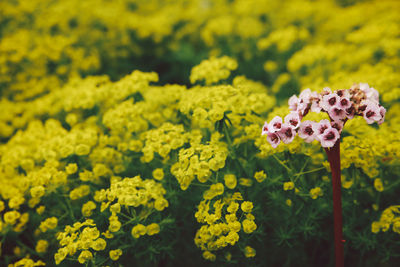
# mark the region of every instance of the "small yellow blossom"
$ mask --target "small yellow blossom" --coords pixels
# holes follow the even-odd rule
[[[267,178],[267,174],[262,170],[257,172],[254,174],[254,178],[258,181],[257,182],[261,183],[262,182]]]
[[[246,258],[255,257],[256,255],[256,250],[253,248],[249,246],[246,246],[244,250],[244,253]]]
[[[42,253],[46,252],[49,244],[48,241],[44,240],[38,240],[38,241],[35,248],[36,252],[41,253]]]
[[[283,189],[286,191],[295,189],[294,188],[294,183],[290,181],[289,182],[285,182],[283,185]]]
[[[160,227],[157,223],[153,223],[151,224],[146,226],[147,231],[147,235],[151,236],[159,233],[160,231]]]
[[[153,178],[159,181],[163,179],[164,178],[164,174],[163,169],[159,168],[156,169],[152,172]]]
[[[230,189],[234,189],[235,188],[237,184],[237,180],[235,175],[233,174],[226,174],[224,177],[225,186]]]
[[[119,259],[122,254],[122,250],[121,249],[117,249],[115,250],[110,250],[109,255],[111,260],[116,261]]]
[[[310,191],[310,195],[312,199],[316,199],[320,196],[323,196],[323,193],[320,187],[314,187],[316,188],[312,188]]]

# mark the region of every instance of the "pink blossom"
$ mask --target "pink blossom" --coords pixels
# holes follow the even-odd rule
[[[379,125],[383,123],[384,121],[385,116],[386,112],[386,109],[382,106],[380,106],[380,112],[381,118],[378,122]]]
[[[379,102],[379,93],[376,89],[372,88],[371,89],[367,83],[360,83],[360,89],[364,91],[366,95],[367,99],[368,100],[372,101],[378,104]]]
[[[331,88],[327,87],[324,87],[323,90],[325,93],[330,93],[328,94],[332,93]]]
[[[274,148],[276,148],[279,144],[281,140],[280,139],[280,138],[277,133],[268,133],[267,136],[267,140],[271,145]]]
[[[331,127],[337,129],[340,134],[343,128],[344,124],[345,123],[341,120],[337,120],[339,121],[332,121],[331,123]]]
[[[298,102],[302,103],[306,104],[306,105],[310,103],[311,99],[311,98],[313,94],[309,88],[308,88],[304,90],[300,93],[299,97],[300,101]]]
[[[350,94],[348,90],[340,89],[342,90],[337,90],[336,93],[340,98],[347,98],[349,99],[351,95]]]
[[[324,95],[322,98],[320,105],[322,108],[323,109],[328,112],[330,109],[330,108],[335,106],[339,103],[340,99],[338,95],[334,93],[330,93],[332,94]]]
[[[285,116],[284,120],[285,124],[287,124],[294,129],[297,129],[299,127],[300,123],[300,119],[299,114],[295,112],[291,112],[291,113],[286,116]]]
[[[334,106],[330,108],[328,113],[330,117],[333,121],[336,121],[341,120],[346,118],[346,114],[345,110],[341,108],[338,106]]]
[[[281,129],[278,133],[279,136],[283,143],[284,142],[286,144],[291,143],[293,140],[296,134],[296,133],[293,128],[289,125],[287,124],[283,124]]]
[[[280,130],[282,126],[283,122],[282,123],[282,118],[278,116],[277,116],[273,118],[268,125],[269,132],[274,133]]]
[[[269,123],[265,122],[262,129],[262,134],[261,135],[269,134],[268,133],[268,124]]]
[[[331,128],[324,131],[324,132],[320,137],[321,146],[324,147],[333,147],[336,142],[340,137],[340,135],[336,128]]]
[[[338,106],[343,109],[346,109],[351,107],[352,106],[352,102],[350,101],[349,97],[341,97],[339,103],[339,105]]]
[[[299,101],[298,97],[295,95],[293,95],[293,96],[289,98],[288,102],[290,110],[295,111],[297,111],[298,107]]]
[[[322,135],[325,131],[326,130],[331,128],[331,125],[329,120],[325,119],[323,120],[322,120],[318,123],[316,125],[317,132],[317,136]],[[317,138],[318,140],[318,137]]]
[[[319,113],[321,111],[320,100],[321,99],[315,99],[312,101],[311,110],[313,112]]]
[[[382,118],[378,104],[372,101],[367,101],[369,100],[363,102],[366,104],[366,107],[364,111],[363,112],[363,116],[367,123],[370,124],[371,124],[376,121],[380,121]]]
[[[355,115],[355,110],[354,106],[351,106],[344,111],[346,111],[346,115],[347,119],[353,119]]]
[[[309,143],[316,139],[316,135],[317,130],[316,123],[314,122],[309,120],[305,120],[307,121],[302,122],[299,129],[298,133],[301,138],[304,139],[305,142]]]

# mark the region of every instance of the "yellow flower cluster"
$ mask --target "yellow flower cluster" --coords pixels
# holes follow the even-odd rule
[[[193,68],[190,75],[190,80],[193,85],[197,81],[205,80],[205,85],[210,85],[218,82],[222,80],[226,80],[230,75],[231,71],[235,70],[238,66],[237,62],[233,59],[226,56],[218,58],[213,57],[209,59],[203,61],[198,65]]]
[[[90,249],[97,251],[101,251],[105,249],[107,244],[105,240],[100,237],[100,232],[93,221],[89,219],[81,223],[78,222],[74,223],[72,227],[68,225],[65,228],[63,232],[57,233],[57,238],[61,247],[54,256],[55,262],[58,266],[66,257],[68,255],[72,256],[79,251],[81,251],[78,257],[78,261],[82,264],[91,259],[93,255]]]
[[[196,177],[199,182],[204,183],[209,179],[213,171],[215,172],[224,167],[226,158],[228,154],[226,143],[220,141],[221,135],[217,132],[212,134],[210,142],[206,145],[199,143],[202,140],[192,140],[190,148],[183,148],[179,150],[179,158],[177,162],[171,166],[171,173],[175,176],[179,183],[182,190],[186,190]]]
[[[125,178],[121,180],[117,178],[112,179],[110,188],[105,190],[96,191],[94,198],[96,202],[101,202],[101,211],[103,211],[109,207],[110,211],[115,214],[120,212],[120,205],[129,207],[130,206],[135,207],[143,206],[150,209],[154,209],[161,211],[168,207],[168,201],[164,198],[165,190],[161,184],[151,179],[142,179],[139,175],[132,178]],[[111,205],[114,201],[117,204]]]
[[[195,243],[203,251],[203,257],[208,260],[214,261],[217,257],[213,252],[224,248],[228,246],[234,246],[239,240],[241,231],[247,234],[250,234],[258,228],[255,222],[254,223],[255,218],[251,213],[253,207],[253,203],[248,201],[244,201],[240,204],[238,200],[242,198],[240,193],[236,193],[230,197],[222,198],[216,200],[215,197],[222,195],[224,191],[222,183],[213,185],[204,193],[204,200],[201,201],[195,214],[195,216],[198,222],[203,224],[197,232],[194,239]],[[241,215],[237,215],[239,211]]]
[[[376,234],[377,233],[381,231],[384,232],[388,231],[392,225],[392,230],[397,233],[400,234],[400,205],[395,205],[397,206],[391,206],[387,208],[383,211],[379,220],[380,221],[374,221],[371,225],[371,231]]]
[[[153,223],[146,226],[139,224],[133,227],[131,231],[132,236],[136,239],[143,235],[147,234],[147,235],[151,236],[159,233],[160,231],[160,227],[158,224],[154,223]]]

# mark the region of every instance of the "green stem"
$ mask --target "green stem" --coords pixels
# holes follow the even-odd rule
[[[278,161],[279,165],[280,164],[290,173],[293,171],[285,164],[274,154],[271,155]]]

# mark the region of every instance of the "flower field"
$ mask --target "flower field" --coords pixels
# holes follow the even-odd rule
[[[337,140],[341,144],[340,161],[344,254],[345,266],[400,266],[400,2],[395,0],[213,0],[85,0],[2,0],[0,8],[0,266],[335,266],[332,173],[327,155]]]

